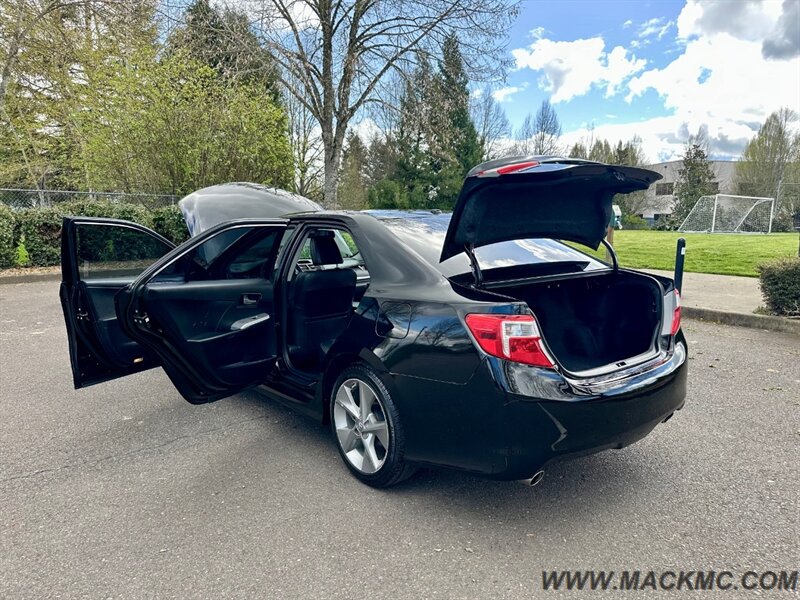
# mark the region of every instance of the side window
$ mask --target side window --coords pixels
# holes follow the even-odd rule
[[[339,234],[336,238],[337,243],[344,259],[356,262],[361,268],[365,268],[364,262],[360,252],[352,236],[349,232],[341,230],[343,231],[338,231]]]
[[[262,278],[269,275],[276,250],[276,245],[285,230],[281,227],[263,226],[243,226],[222,231],[190,250],[178,260],[164,269],[154,277],[154,281],[195,281],[208,280]]]
[[[307,233],[299,252],[293,256],[293,268],[290,280],[296,273],[348,269],[353,271],[356,276],[356,291],[354,297],[354,305],[357,305],[369,285],[370,279],[367,266],[351,233],[344,229],[330,228],[312,230]]]
[[[276,251],[276,244],[283,231],[273,230],[266,232],[259,232],[267,235],[260,235],[250,236],[224,263],[221,268],[223,276],[228,279],[245,278],[257,278],[264,277],[269,275],[273,255]]]
[[[78,225],[76,232],[77,252],[77,265],[80,279],[85,281],[90,280],[120,278],[134,278],[157,260],[172,250],[171,246],[143,231],[122,225],[93,223]]]

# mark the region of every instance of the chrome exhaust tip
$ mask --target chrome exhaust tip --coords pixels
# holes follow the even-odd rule
[[[545,474],[544,470],[541,470],[537,472],[531,477],[520,481],[525,485],[531,487],[538,485],[543,479]]]

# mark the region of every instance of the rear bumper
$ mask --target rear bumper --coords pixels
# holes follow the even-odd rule
[[[637,387],[625,393],[577,398],[572,401],[532,401],[528,398],[515,398],[505,407],[509,440],[512,444],[507,451],[506,468],[495,475],[505,479],[516,479],[529,477],[552,461],[567,459],[608,449],[625,447],[645,437],[659,424],[683,407],[686,394],[687,366],[684,359],[674,370],[651,381],[649,385]]]
[[[424,388],[406,389],[407,382],[395,380],[401,389],[403,406],[408,401],[414,408],[413,413],[401,407],[403,423],[413,414],[435,415],[433,421],[409,423],[407,453],[409,460],[463,469],[501,479],[523,479],[531,476],[551,462],[629,445],[643,438],[657,425],[683,407],[686,394],[687,367],[685,341],[681,340],[674,353],[658,364],[620,378],[580,383],[571,381],[552,371],[491,360],[486,361],[467,384],[459,386],[427,381]],[[429,400],[424,407],[414,399],[424,393]],[[431,397],[439,399],[436,407],[430,405]]]

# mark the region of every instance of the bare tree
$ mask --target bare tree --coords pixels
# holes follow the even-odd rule
[[[541,105],[536,114],[534,124],[533,149],[534,153],[538,155],[552,155],[560,153],[559,139],[562,133],[560,122],[555,110],[548,100],[544,100]]]
[[[356,114],[371,103],[380,102],[379,88],[391,73],[410,73],[417,56],[436,53],[449,32],[461,33],[462,51],[474,75],[493,76],[506,65],[501,57],[507,27],[516,12],[516,0],[237,0],[253,16],[262,40],[272,52],[280,68],[280,76],[287,89],[318,122],[324,150],[324,198],[328,205],[335,205],[340,164],[347,128]]]
[[[511,132],[510,124],[504,110],[494,99],[491,93],[491,87],[486,87],[477,97],[473,97],[471,109],[473,121],[477,130],[484,160],[488,160],[499,157],[502,153],[502,140],[510,136]]]
[[[295,169],[293,191],[301,195],[317,200],[322,200],[323,150],[322,141],[316,120],[306,107],[289,93],[285,100],[285,104],[289,119],[289,136]]]
[[[534,122],[532,114],[528,113],[525,118],[522,124],[514,133],[515,143],[513,147],[513,154],[520,155],[530,155],[535,154],[533,147],[533,139],[535,132]]]
[[[561,135],[561,126],[557,115],[549,101],[544,100],[534,116],[529,113],[516,133],[515,153],[521,155],[557,155],[561,153],[561,149],[559,145],[559,139]]]

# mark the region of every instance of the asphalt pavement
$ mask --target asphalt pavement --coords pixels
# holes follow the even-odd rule
[[[690,351],[689,393],[685,409],[634,446],[553,466],[539,486],[530,489],[516,482],[496,482],[452,472],[425,470],[403,486],[379,492],[356,482],[341,463],[328,430],[253,391],[198,408],[185,403],[159,369],[78,391],[72,389],[66,339],[55,282],[0,285],[0,598],[200,598],[259,597],[282,598],[557,598],[568,592],[541,591],[543,569],[791,570],[800,567],[800,337],[689,321],[684,324]],[[756,592],[709,592],[697,597],[757,597]],[[775,590],[761,596],[788,597]]]

